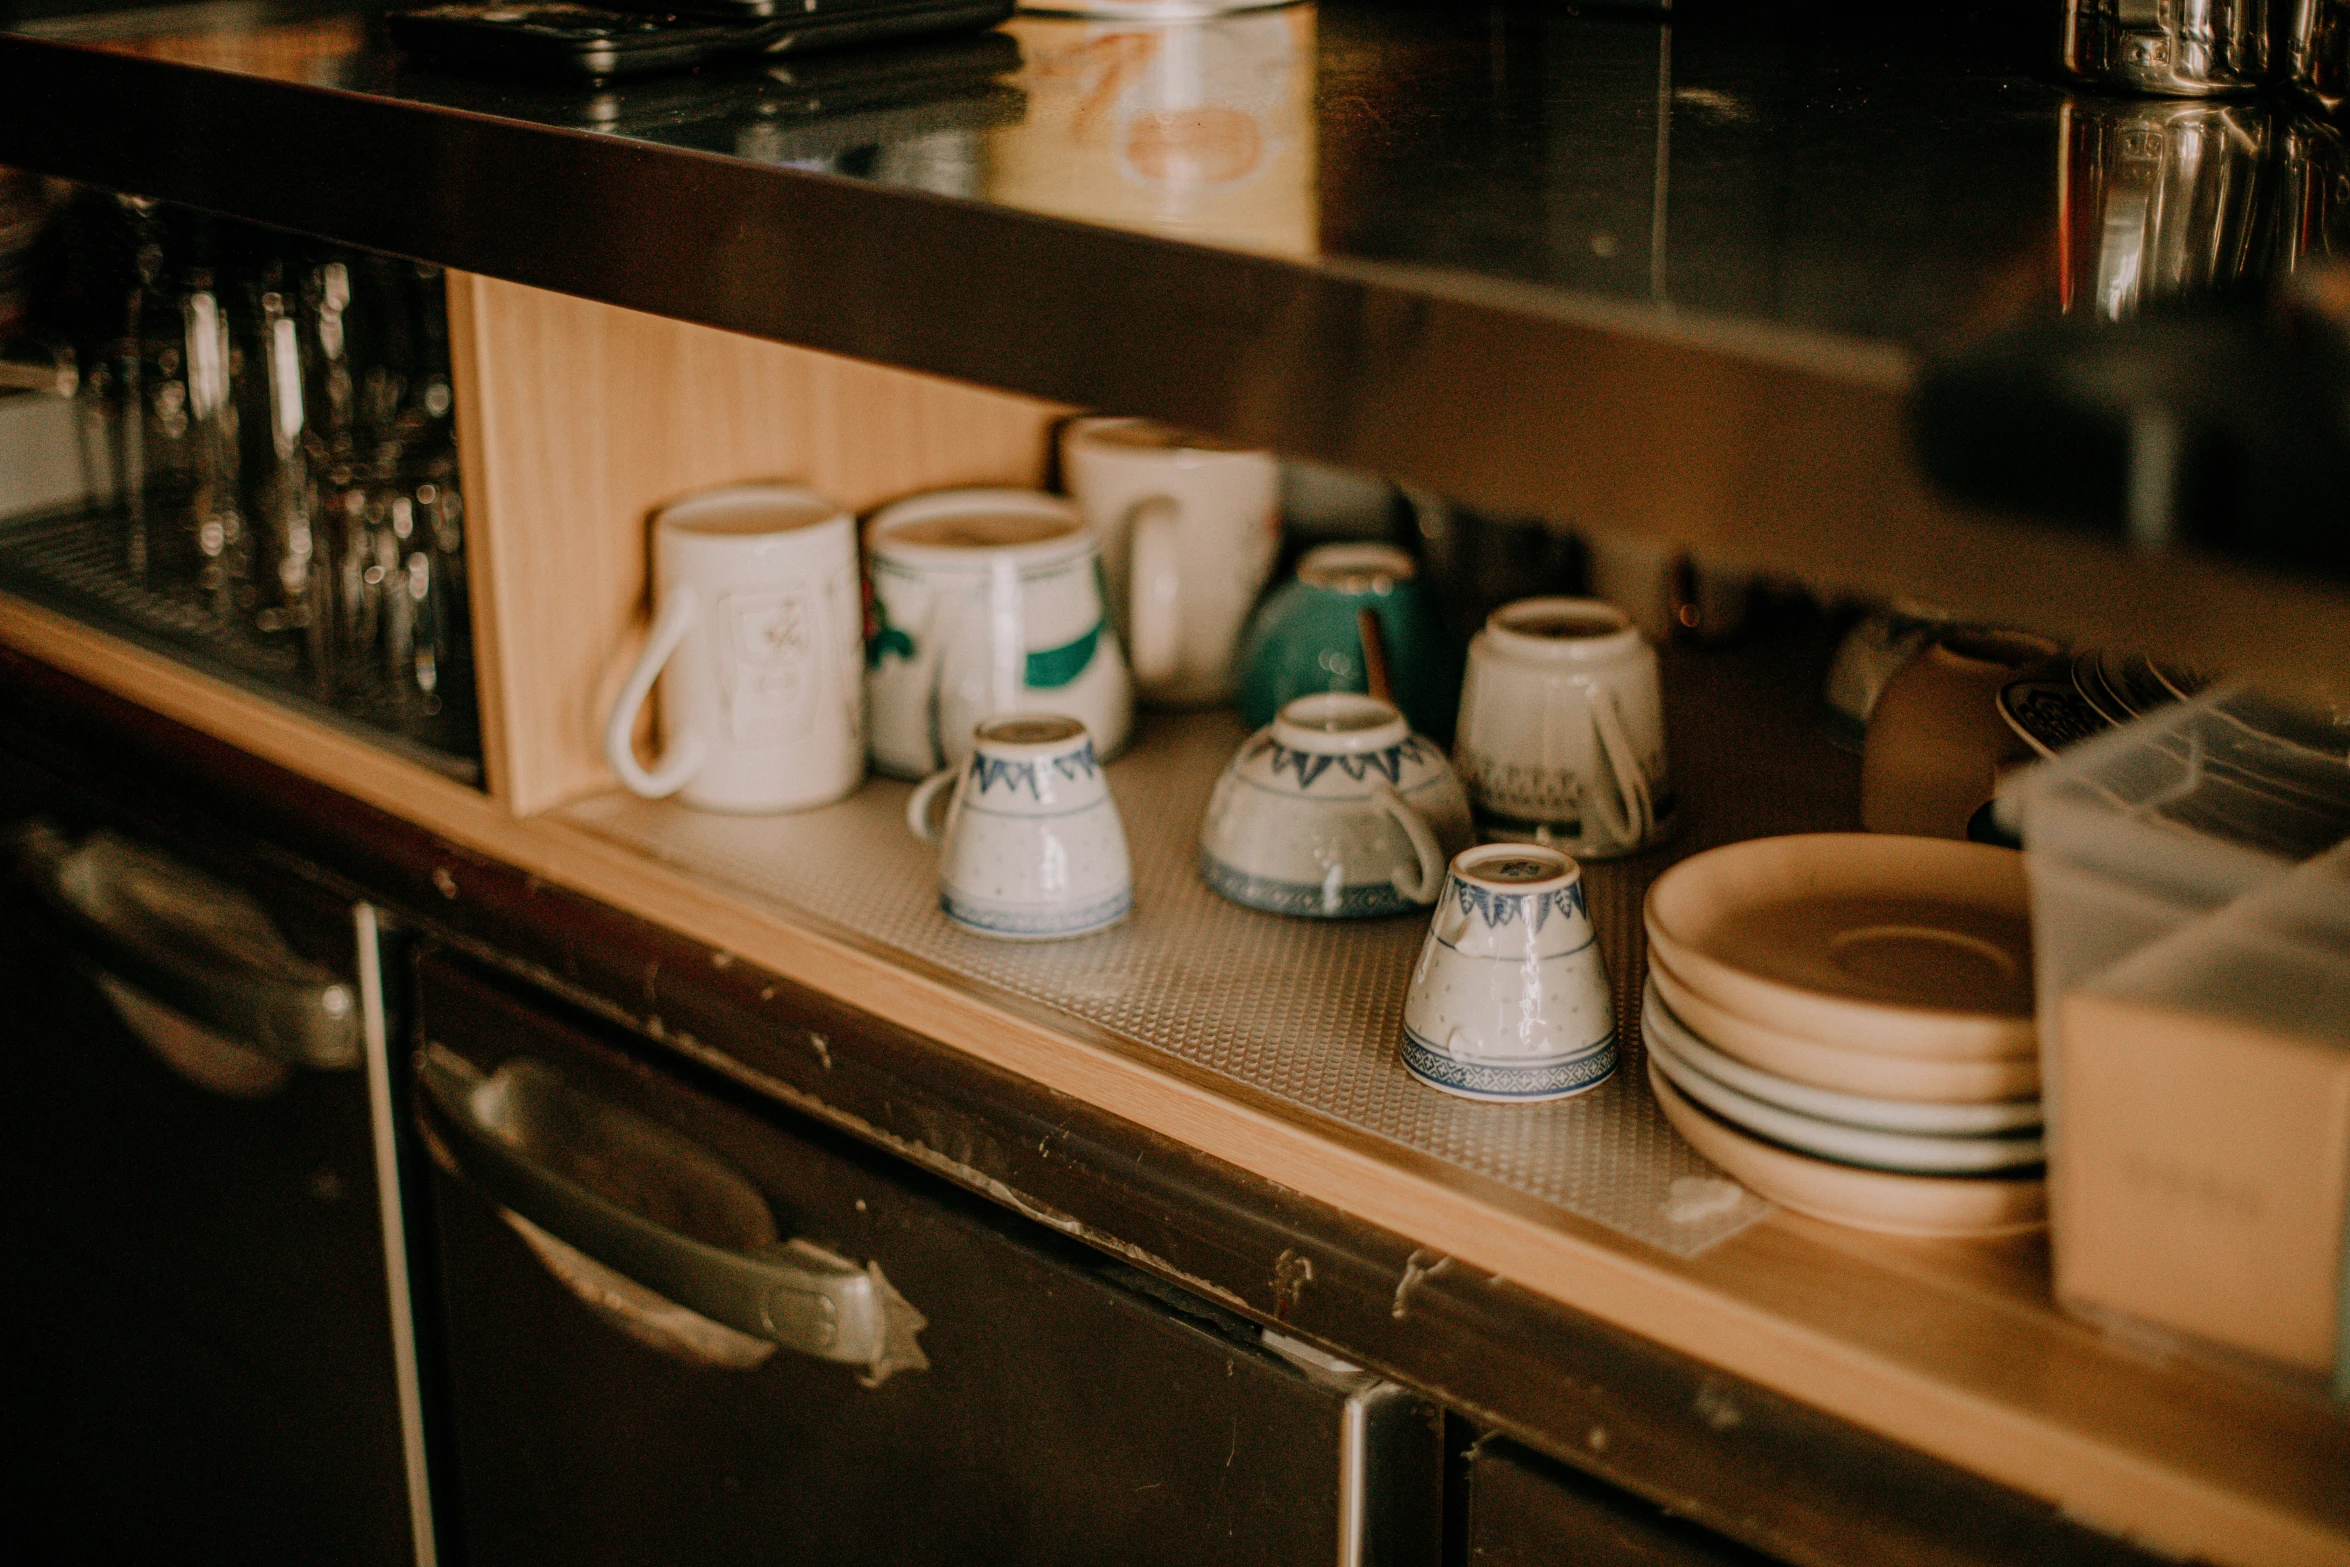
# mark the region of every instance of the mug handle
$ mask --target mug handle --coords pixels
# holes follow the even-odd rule
[[[1393,787],[1382,781],[1373,784],[1371,799],[1403,829],[1415,853],[1417,866],[1400,867],[1391,876],[1397,893],[1412,903],[1424,906],[1434,903],[1442,886],[1448,862],[1425,816],[1403,799]]]
[[[1180,661],[1180,580],[1177,542],[1181,513],[1178,501],[1162,494],[1137,502],[1128,512],[1130,547],[1130,619],[1132,644],[1128,651],[1132,673],[1138,683],[1157,684],[1176,676]]]
[[[1611,830],[1620,828],[1622,841],[1628,848],[1644,844],[1655,830],[1655,816],[1653,800],[1611,690],[1599,689],[1592,691],[1590,707],[1603,755],[1614,777],[1625,808],[1625,821],[1609,823]]]
[[[991,564],[987,595],[989,623],[990,714],[1019,710],[1025,689],[1026,635],[1024,592],[1018,568],[1011,559],[999,555]]]
[[[914,647],[914,656],[908,663],[908,681],[923,712],[927,755],[943,760],[943,752],[938,743],[940,716],[940,690],[944,661],[937,633],[943,614],[939,596],[934,590],[925,597],[916,624],[905,630]],[[870,721],[874,679],[870,665],[861,682],[869,709],[865,717]]]
[[[959,765],[950,764],[929,776],[916,786],[909,798],[906,809],[906,819],[913,834],[923,843],[934,844],[940,842],[941,828],[933,819],[937,814],[933,807],[941,793],[956,780],[962,769]]]
[[[638,714],[661,672],[699,616],[698,595],[690,585],[678,584],[666,594],[643,651],[620,691],[605,728],[605,757],[626,788],[645,798],[666,798],[688,782],[702,766],[706,756],[705,741],[696,733],[674,736],[668,753],[649,771],[637,761],[632,740]]]

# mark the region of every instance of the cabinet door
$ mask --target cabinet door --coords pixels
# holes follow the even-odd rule
[[[1641,1500],[1506,1441],[1489,1439],[1473,1448],[1467,1475],[1466,1559],[1475,1567],[1768,1567],[1772,1560]]]
[[[403,1563],[414,1559],[366,1076],[362,1070],[352,910],[316,893],[251,877],[225,884],[127,834],[74,824],[70,798],[6,769],[0,902],[0,1048],[6,1049],[9,1106],[0,1187],[11,1253],[6,1311],[9,1420],[18,1434],[10,1522],[66,1560]],[[311,1024],[308,1064],[287,1059]]]
[[[434,1184],[456,1467],[472,1567],[608,1563],[1227,1563],[1434,1562],[1442,1464],[1434,1411],[1350,1366],[1311,1366],[1270,1351],[1250,1325],[696,1069],[647,1061],[634,1045],[442,959],[426,960],[420,983],[419,1123],[441,1169]],[[844,1268],[887,1288],[903,1337],[882,1365],[853,1346],[867,1308],[844,1300],[823,1332],[806,1332],[807,1312],[760,1318],[763,1284],[735,1287],[768,1263]]]

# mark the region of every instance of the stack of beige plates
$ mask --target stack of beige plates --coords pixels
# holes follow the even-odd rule
[[[1871,834],[1818,834],[1755,840],[1698,854],[1659,877],[1645,904],[1651,970],[1642,1013],[1651,1084],[1670,1121],[1704,1155],[1764,1196],[1812,1216],[1885,1231],[1940,1236],[2001,1234],[2040,1226],[2046,1211],[2028,910],[2022,855],[1985,845]]]

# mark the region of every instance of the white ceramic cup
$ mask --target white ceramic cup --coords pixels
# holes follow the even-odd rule
[[[1073,421],[1061,436],[1064,481],[1101,542],[1113,617],[1120,626],[1138,694],[1148,701],[1181,707],[1228,700],[1235,685],[1234,644],[1279,555],[1281,469],[1271,453],[1229,447],[1146,419],[1099,418]]]
[[[1539,597],[1497,609],[1471,643],[1455,744],[1455,759],[1486,840],[1548,843],[1589,859],[1632,853],[1662,838],[1671,828],[1675,802],[1667,781],[1658,655],[1621,610],[1598,600]]]
[[[1073,503],[1059,496],[1014,489],[964,489],[920,495],[882,508],[865,524],[870,597],[866,676],[873,765],[884,773],[915,780],[968,757],[974,724],[993,714],[1020,711],[1062,712],[1085,724],[1105,760],[1123,748],[1131,725],[1132,688],[1117,633],[1105,618],[1095,537]]]
[[[1218,781],[1202,824],[1199,871],[1212,889],[1233,901],[1269,912],[1316,918],[1378,917],[1424,909],[1437,897],[1449,857],[1473,840],[1467,801],[1439,746],[1412,732],[1393,704],[1353,692],[1296,697],[1268,727],[1248,739]]]
[[[1587,590],[1592,597],[1617,605],[1644,635],[1657,642],[1673,639],[1707,641],[1735,634],[1746,622],[1753,581],[1745,575],[1702,565],[1670,542],[1651,535],[1591,529],[1584,532]]]
[[[925,842],[941,842],[941,907],[951,921],[975,933],[1003,939],[1045,940],[1086,934],[1119,922],[1131,911],[1133,900],[1129,856],[1121,820],[1087,730],[1078,720],[1055,714],[1017,713],[990,718],[976,725],[968,760],[938,771],[916,788],[907,804],[908,825]],[[938,800],[948,798],[943,830],[936,821]]]
[[[1453,861],[1406,997],[1402,1046],[1403,1063],[1421,1082],[1473,1099],[1522,1102],[1562,1098],[1595,1087],[1615,1070],[1618,1052],[1612,993],[1590,921],[1578,864],[1556,850],[1534,845],[1498,844],[1467,850]]]
[[[786,484],[750,484],[703,492],[660,509],[653,526],[653,571],[657,606],[646,645],[617,698],[605,728],[605,757],[626,787],[650,798],[675,795],[695,808],[744,813],[791,811],[834,801],[855,789],[865,774],[864,707],[855,526],[846,510],[810,489]],[[638,714],[658,680],[661,756],[649,769],[638,761],[632,742]]]

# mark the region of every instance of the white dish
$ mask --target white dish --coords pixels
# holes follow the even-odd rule
[[[1788,1111],[1715,1080],[1676,1055],[1663,1039],[1648,1041],[1651,1061],[1688,1097],[1738,1127],[1820,1158],[1897,1173],[1940,1176],[1990,1173],[2041,1165],[2046,1157],[2040,1136],[2019,1134],[2001,1137],[1932,1137],[1864,1129]]]
[[[1649,890],[1644,916],[1651,944],[1686,986],[1729,1010],[1773,1029],[1836,1047],[1951,1061],[2014,1058],[2036,1053],[2029,908],[2021,855],[2005,849],[1941,839],[1863,833],[1794,835],[1745,841],[1698,854],[1669,869]]]
[[[1648,1072],[1651,1087],[1668,1121],[1702,1155],[1761,1196],[1810,1217],[1888,1233],[1937,1238],[1985,1238],[2043,1229],[2048,1219],[2044,1178],[1972,1177],[1924,1177],[1873,1170],[1810,1158],[1746,1135],[1689,1101],[1665,1078],[1652,1057]]]
[[[1732,1014],[1687,989],[1652,948],[1648,973],[1662,1000],[1675,1016],[1715,1049],[1783,1079],[1881,1099],[1940,1104],[1973,1104],[2025,1099],[2039,1095],[2041,1085],[2038,1056],[1980,1061],[1939,1061],[1833,1047],[1776,1032]]]
[[[2037,1098],[1985,1103],[1934,1103],[1867,1097],[1779,1077],[1713,1048],[1669,1009],[1652,978],[1643,995],[1642,1036],[1719,1082],[1791,1112],[1868,1130],[1931,1137],[1984,1136],[2040,1126],[2043,1106]]]

